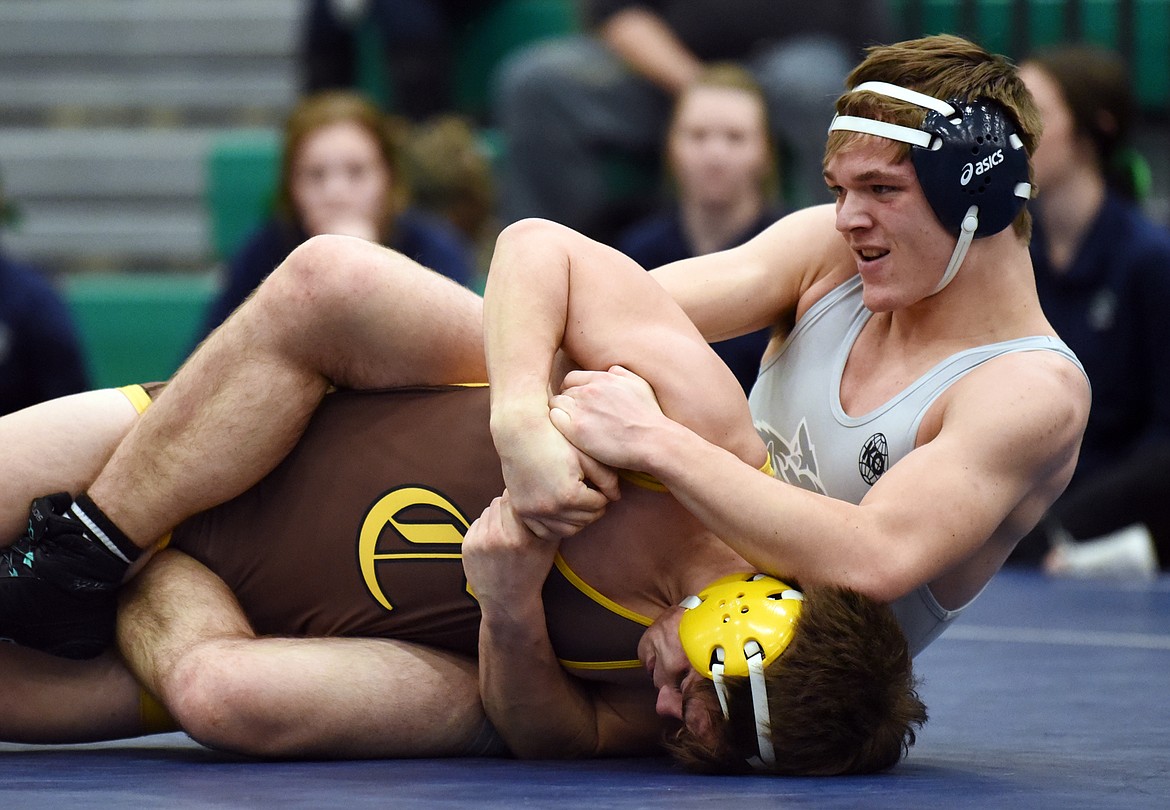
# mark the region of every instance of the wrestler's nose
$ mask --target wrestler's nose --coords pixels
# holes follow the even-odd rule
[[[657,715],[664,717],[670,717],[675,719],[682,720],[683,698],[681,690],[675,685],[666,684],[659,689],[656,707]]]

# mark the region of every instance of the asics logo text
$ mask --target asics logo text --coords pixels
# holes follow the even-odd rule
[[[1002,149],[998,149],[992,154],[974,163],[966,163],[961,174],[960,184],[965,187],[971,180],[973,176],[981,175],[1002,162],[1004,158]]]

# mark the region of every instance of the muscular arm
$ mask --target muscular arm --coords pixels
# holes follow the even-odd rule
[[[583,485],[594,474],[590,460],[578,454],[550,424],[548,406],[550,387],[557,390],[560,380],[553,378],[555,359],[559,350],[584,369],[605,370],[618,363],[648,381],[666,414],[755,467],[763,463],[764,455],[738,382],[666,292],[644,270],[624,255],[562,226],[542,220],[526,220],[508,227],[498,239],[485,294],[485,340],[492,391],[492,432],[503,463],[505,480],[518,512],[539,536],[565,536],[599,515],[606,497]],[[592,481],[614,498],[612,477]]]
[[[853,273],[854,261],[847,247],[835,230],[834,206],[825,205],[800,210],[786,216],[746,243],[730,250],[675,262],[652,270],[650,275],[665,289],[708,341],[720,341],[772,325],[786,331],[816,296],[818,285],[834,284]]]
[[[1088,391],[1083,377],[1072,365],[1054,355],[1027,353],[998,358],[954,385],[925,429],[929,439],[886,472],[858,505],[819,495],[752,472],[727,453],[666,418],[643,428],[641,441],[613,442],[611,425],[578,412],[565,429],[571,441],[609,462],[643,468],[662,480],[688,509],[760,570],[785,573],[805,583],[832,583],[851,587],[879,600],[892,601],[979,553],[989,576],[1003,561],[1015,540],[1034,524],[1071,477],[1088,408]],[[971,597],[986,578],[971,574],[973,581],[950,583],[959,601]],[[573,413],[573,402],[557,401]]]
[[[487,714],[512,751],[520,757],[545,758],[634,755],[654,751],[660,728],[648,690],[589,683],[570,676],[559,664],[548,637],[540,588],[550,569],[556,546],[532,535],[512,510],[507,495],[497,499],[470,528],[463,545],[465,571],[482,610],[479,668],[481,697]]]

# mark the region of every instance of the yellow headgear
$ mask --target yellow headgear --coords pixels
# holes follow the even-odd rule
[[[690,597],[681,604],[687,609],[681,618],[679,632],[683,648],[692,664],[700,674],[712,679],[712,666],[716,648],[723,651],[724,674],[730,676],[747,676],[749,672],[745,645],[753,641],[761,647],[765,661],[770,662],[784,651],[793,637],[802,607],[803,595],[778,579],[760,574],[740,574],[722,578],[703,589],[696,597]]]
[[[762,574],[739,574],[722,578],[708,586],[696,596],[690,596],[681,603],[686,610],[680,620],[679,633],[682,646],[691,663],[699,673],[713,681],[724,717],[729,717],[728,698],[723,676],[748,676],[750,681],[759,755],[748,760],[753,767],[766,770],[775,764],[775,754],[769,734],[770,720],[764,675],[765,664],[780,656],[793,638],[803,605],[803,594],[778,579]]]

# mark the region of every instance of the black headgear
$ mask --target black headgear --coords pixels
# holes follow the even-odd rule
[[[926,199],[943,226],[960,237],[957,249],[938,289],[950,281],[961,262],[971,239],[999,233],[1013,223],[1033,190],[1028,180],[1028,158],[1012,121],[1000,104],[987,99],[946,101],[892,84],[874,81],[860,84],[851,92],[873,92],[929,109],[920,129],[857,116],[835,115],[829,131],[844,130],[874,135],[911,144],[910,156]]]

